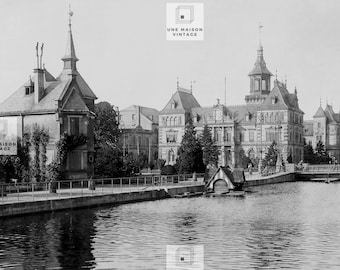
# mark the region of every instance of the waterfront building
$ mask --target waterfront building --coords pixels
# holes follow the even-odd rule
[[[71,26],[71,17],[73,14],[70,10],[69,17],[69,22],[68,37],[65,56],[62,59],[64,66],[59,76],[55,77],[49,73],[42,63],[43,45],[41,47],[41,54],[38,53],[38,43],[36,47],[37,59],[37,65],[32,76],[16,91],[13,94],[0,104],[0,121],[3,123],[13,120],[17,123],[17,133],[19,138],[22,138],[26,127],[31,127],[36,123],[48,130],[50,139],[47,148],[47,163],[50,163],[57,153],[56,144],[64,133],[74,137],[85,136],[86,142],[67,152],[66,164],[64,168],[66,178],[85,178],[93,175],[94,141],[93,127],[94,115],[94,102],[96,96],[79,72],[76,66],[78,59],[76,55]]]
[[[284,162],[289,158],[294,162],[299,162],[303,157],[303,111],[299,108],[297,90],[290,94],[286,84],[275,79],[273,88],[271,88],[271,81],[272,73],[267,69],[263,54],[263,48],[260,42],[257,52],[257,59],[253,68],[249,74],[250,85],[249,94],[245,96],[245,104],[237,106],[226,106],[218,101],[214,106],[206,107],[201,107],[194,96],[192,90],[182,89],[177,83],[177,91],[172,96],[167,104],[160,113],[159,120],[159,156],[169,164],[175,164],[177,156],[177,151],[180,145],[186,124],[191,118],[199,134],[206,123],[211,129],[213,137],[220,149],[219,165],[240,166],[246,156],[255,162],[263,158],[269,146],[276,141]]]
[[[327,104],[324,110],[321,105],[321,103],[319,107],[314,115],[312,120],[308,120],[304,122],[304,136],[307,144],[309,143],[313,146],[314,150],[320,140],[324,145],[326,150],[330,156],[336,158],[339,162],[340,158],[340,113],[334,113],[332,105]]]
[[[158,158],[158,123],[159,111],[155,109],[141,106],[137,105],[132,105],[124,109],[119,112],[120,116],[119,124],[122,131],[122,135],[120,139],[123,150],[123,154],[124,156],[131,152],[134,157],[144,154],[148,157],[148,163],[154,163]]]

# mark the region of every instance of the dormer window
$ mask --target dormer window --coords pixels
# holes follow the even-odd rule
[[[171,109],[175,109],[177,105],[177,104],[174,100],[171,104]]]
[[[250,121],[251,117],[251,115],[252,114],[248,113],[245,115],[245,119],[246,121]]]
[[[29,95],[33,93],[34,91],[34,86],[33,85],[31,86],[26,86],[25,89],[25,95]]]
[[[273,97],[272,100],[272,104],[276,104],[278,100],[277,97]]]

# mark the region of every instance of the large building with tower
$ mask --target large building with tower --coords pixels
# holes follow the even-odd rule
[[[55,77],[49,73],[42,63],[42,56],[43,44],[39,55],[38,43],[36,47],[37,59],[37,65],[32,76],[22,86],[3,102],[0,105],[0,128],[6,129],[7,123],[16,123],[17,137],[22,138],[26,128],[31,128],[35,123],[49,131],[48,132],[50,138],[47,147],[47,163],[50,163],[57,151],[56,144],[64,133],[76,139],[81,136],[87,140],[83,143],[76,146],[67,153],[66,163],[64,169],[66,178],[85,178],[93,175],[94,168],[93,164],[94,158],[94,136],[93,132],[94,112],[94,102],[96,96],[84,79],[77,70],[77,63],[78,59],[76,55],[71,26],[71,17],[73,14],[70,10],[69,17],[69,23],[68,38],[65,55],[62,59],[64,66],[59,76]]]
[[[213,137],[220,149],[219,165],[240,166],[242,159],[246,156],[255,161],[263,158],[269,146],[275,141],[285,163],[290,156],[293,162],[298,162],[303,159],[303,111],[299,108],[297,90],[290,94],[287,88],[287,84],[279,81],[275,78],[272,86],[271,78],[273,74],[268,70],[263,54],[263,46],[260,42],[254,67],[248,75],[250,83],[249,92],[245,97],[245,104],[237,106],[226,106],[218,101],[214,106],[206,107],[201,107],[191,90],[184,89],[177,85],[176,91],[159,115],[159,157],[165,160],[167,164],[175,164],[178,151],[186,124],[191,118],[199,134],[203,129],[204,125],[208,125],[211,129]]]

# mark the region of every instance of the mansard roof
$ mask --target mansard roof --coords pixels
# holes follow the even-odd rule
[[[164,108],[160,113],[161,114],[172,114],[190,112],[192,108],[194,108],[201,107],[197,100],[196,99],[193,95],[191,91],[180,87],[179,86],[176,92],[175,92],[167,104]],[[172,104],[176,104],[174,108],[172,108]]]

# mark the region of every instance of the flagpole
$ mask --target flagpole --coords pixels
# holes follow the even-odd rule
[[[225,78],[225,87],[224,91],[225,89],[224,94],[224,104],[226,107],[226,91],[227,93],[226,86],[226,75]]]

